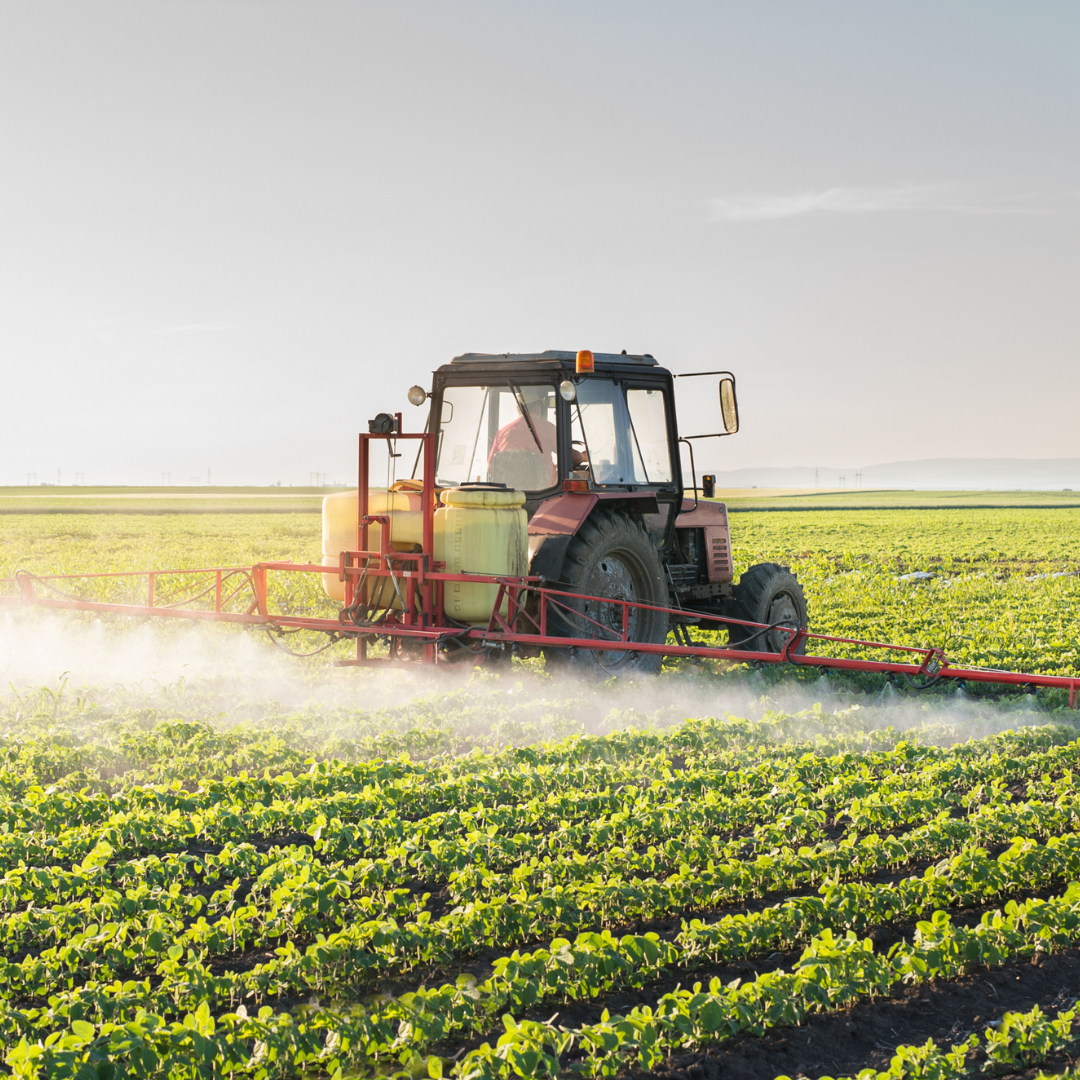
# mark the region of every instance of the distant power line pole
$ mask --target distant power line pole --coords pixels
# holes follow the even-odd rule
[[[819,485],[819,468],[815,466],[815,483],[814,485],[816,489]]]
[[[37,481],[36,478],[37,474],[28,472],[27,477],[27,486],[36,485]]]
[[[83,483],[85,478],[85,474],[81,472],[75,472],[75,485],[80,487]]]

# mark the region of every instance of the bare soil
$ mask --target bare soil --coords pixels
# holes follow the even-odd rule
[[[1029,961],[970,975],[954,981],[899,988],[890,996],[836,1013],[815,1015],[797,1027],[773,1029],[760,1038],[741,1036],[707,1051],[672,1056],[652,1073],[632,1071],[633,1080],[649,1080],[653,1076],[672,1080],[773,1080],[779,1075],[808,1078],[853,1076],[862,1068],[886,1069],[899,1044],[924,1044],[930,1037],[945,1048],[983,1030],[1007,1011],[1026,1011],[1037,1004],[1048,1014],[1070,1007],[1080,995],[1080,949],[1044,957],[1038,965]],[[1060,1071],[1080,1061],[1080,1049],[1076,1055],[1061,1054],[1041,1067],[1048,1071]]]

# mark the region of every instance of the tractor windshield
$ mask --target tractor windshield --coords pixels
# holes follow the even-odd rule
[[[559,482],[556,389],[552,384],[493,383],[477,385],[447,385],[443,391],[437,455],[437,484],[452,487],[463,483],[493,482],[529,492],[545,491]],[[566,468],[574,477],[590,479],[600,485],[648,485],[672,483],[673,477],[665,394],[661,387],[630,387],[607,378],[585,378],[576,383],[575,399],[563,407],[569,412],[571,455]]]
[[[555,391],[553,385],[503,384],[499,385],[447,386],[443,392],[436,476],[439,486],[452,486],[469,482],[494,482],[525,491],[545,490],[557,482],[557,431],[555,421]]]
[[[673,479],[664,395],[660,388],[626,388],[606,379],[584,379],[577,387],[576,399],[571,406],[571,430],[576,459],[579,454],[591,473],[591,477],[597,484],[649,484],[668,483]]]

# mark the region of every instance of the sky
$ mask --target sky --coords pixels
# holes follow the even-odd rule
[[[0,0],[0,482],[171,483],[308,483],[314,473],[345,481],[355,473],[355,435],[377,411],[403,411],[412,430],[424,423],[404,394],[458,352],[560,349],[649,352],[675,372],[727,367],[738,377],[742,431],[698,446],[698,469],[867,465],[932,457],[1080,457],[1076,432],[1080,382],[1080,7],[1072,2],[725,2],[546,0],[365,3],[360,0]],[[716,430],[714,394],[692,380],[679,385],[682,433]]]

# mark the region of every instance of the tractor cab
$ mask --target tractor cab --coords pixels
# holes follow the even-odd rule
[[[624,498],[645,496],[650,508],[668,518],[683,495],[677,448],[678,436],[672,397],[672,376],[649,355],[594,354],[590,370],[580,371],[575,352],[551,351],[527,354],[463,354],[436,371],[432,393],[432,425],[438,428],[436,482],[441,488],[488,482],[525,492],[530,518],[544,501],[571,490]]]
[[[361,528],[375,552],[372,529],[389,527],[388,550],[377,558],[432,558],[433,569],[454,576],[441,590],[444,615],[462,626],[490,623],[498,583],[470,580],[469,574],[528,582],[530,598],[520,616],[541,628],[546,659],[610,673],[658,670],[668,637],[736,611],[764,611],[770,623],[805,625],[805,603],[797,583],[787,570],[773,563],[751,568],[744,599],[734,581],[726,506],[698,495],[691,440],[734,433],[739,428],[733,376],[726,372],[694,372],[682,377],[719,376],[720,432],[684,438],[679,437],[673,392],[674,376],[651,356],[583,351],[515,354],[462,354],[435,371],[431,393],[416,385],[407,395],[414,405],[432,403],[425,432],[424,439],[423,492],[416,474],[378,496],[343,493],[324,500],[324,562],[344,558],[342,546]],[[401,421],[382,413],[371,422],[370,433],[394,438]],[[686,444],[692,482],[685,493],[679,443]],[[406,599],[379,595],[393,609],[412,610]],[[632,641],[634,650],[609,646]]]

